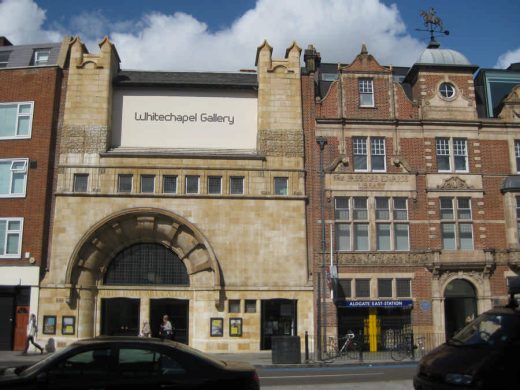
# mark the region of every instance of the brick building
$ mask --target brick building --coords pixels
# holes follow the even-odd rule
[[[503,102],[503,114],[496,117],[479,116],[473,75],[477,68],[458,52],[442,48],[433,40],[410,69],[380,65],[364,45],[358,56],[349,64],[322,64],[320,55],[312,45],[305,51],[302,87],[307,179],[306,188],[310,199],[307,211],[309,251],[314,267],[318,348],[325,350],[327,337],[344,335],[349,329],[364,335],[367,350],[383,351],[397,334],[425,335],[436,344],[464,325],[467,320],[505,300],[507,279],[519,270],[518,206],[520,202],[514,194],[520,187],[514,176],[518,171],[515,159],[519,154],[520,122],[518,115],[518,91],[511,93]]]
[[[12,45],[5,37],[0,37],[0,350],[23,349],[29,312],[37,313],[40,275],[40,267],[46,267],[55,142],[64,75],[64,68],[68,46],[60,43],[51,43],[24,45]]]

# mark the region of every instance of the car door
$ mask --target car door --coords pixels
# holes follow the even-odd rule
[[[118,348],[116,371],[116,380],[115,387],[119,389],[127,389],[129,386],[133,388],[160,389],[199,389],[204,383],[204,373],[193,372],[192,367],[187,366],[185,362],[177,358],[174,353],[155,346],[131,345],[123,345]]]
[[[107,390],[111,389],[111,382],[112,378],[111,374],[113,365],[113,355],[110,347],[100,347],[92,346],[75,351],[65,356],[44,372],[38,379],[41,384],[46,383],[46,389],[70,389],[93,390]]]

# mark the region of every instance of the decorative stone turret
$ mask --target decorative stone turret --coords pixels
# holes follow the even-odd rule
[[[300,65],[300,59],[301,49],[295,42],[286,50],[285,59],[272,59],[272,47],[265,41],[257,50],[256,64],[258,71],[259,90],[258,95],[258,150],[267,156],[288,157],[303,157],[303,134],[301,100]]]
[[[503,101],[502,104],[502,109],[498,117],[503,120],[507,121],[516,122],[520,122],[520,85],[515,86],[512,91]]]
[[[95,154],[106,151],[109,147],[112,105],[112,80],[119,68],[120,60],[116,50],[106,36],[100,43],[100,54],[90,54],[77,36],[70,43],[71,50],[70,59],[70,65],[62,130],[62,141],[60,151],[62,163],[68,154]]]

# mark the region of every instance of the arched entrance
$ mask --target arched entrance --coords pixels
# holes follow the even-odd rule
[[[223,305],[223,283],[217,258],[207,239],[197,227],[184,218],[166,210],[151,208],[135,208],[110,215],[89,229],[75,248],[68,266],[66,279],[70,286],[70,296],[67,303],[78,312],[78,338],[90,337],[100,334],[136,334],[144,321],[150,320],[151,311],[171,309],[173,317],[177,316],[177,325],[187,331],[177,333],[184,336],[184,343],[188,341],[188,317],[189,299],[193,298],[193,291],[214,299],[215,305]],[[175,298],[175,301],[156,301],[163,298]],[[184,313],[181,319],[179,313]]]
[[[477,300],[475,288],[472,283],[464,279],[454,279],[446,286],[444,294],[445,330],[447,340],[452,337],[455,333],[463,327],[471,320],[477,316]]]

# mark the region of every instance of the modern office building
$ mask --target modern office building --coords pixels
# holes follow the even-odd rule
[[[257,70],[232,73],[210,73],[131,71],[122,70],[117,50],[108,39],[104,39],[97,54],[89,53],[76,37],[70,44],[70,66],[63,118],[60,128],[50,257],[47,272],[41,284],[39,319],[47,339],[53,338],[58,348],[78,338],[100,335],[137,335],[145,320],[150,322],[153,334],[157,336],[162,316],[167,313],[175,326],[175,339],[207,351],[254,351],[270,349],[272,335],[300,335],[313,330],[313,292],[307,256],[306,238],[303,131],[301,109],[300,48],[294,44],[288,48],[284,59],[272,59],[272,49],[266,42],[258,48],[256,60]]]
[[[318,346],[324,351],[328,336],[337,337],[351,330],[364,335],[367,350],[378,351],[391,344],[395,334],[426,335],[434,343],[439,343],[476,315],[506,300],[507,279],[519,271],[519,253],[518,216],[520,183],[510,177],[518,172],[517,163],[520,147],[520,127],[518,87],[491,104],[504,107],[501,115],[479,116],[473,75],[477,68],[459,52],[441,48],[434,40],[409,69],[380,65],[364,46],[351,64],[322,64],[320,55],[312,45],[304,52],[305,66],[302,76],[302,89],[306,156],[307,190],[310,200],[307,209],[309,252],[313,256]],[[512,72],[498,72],[505,77]]]
[[[48,243],[48,231],[50,223],[50,207],[56,134],[61,100],[68,43],[50,43],[23,45],[13,45],[4,37],[0,37],[0,350],[21,350],[25,347],[26,325],[30,313],[38,314],[38,304],[40,269],[46,266]]]

